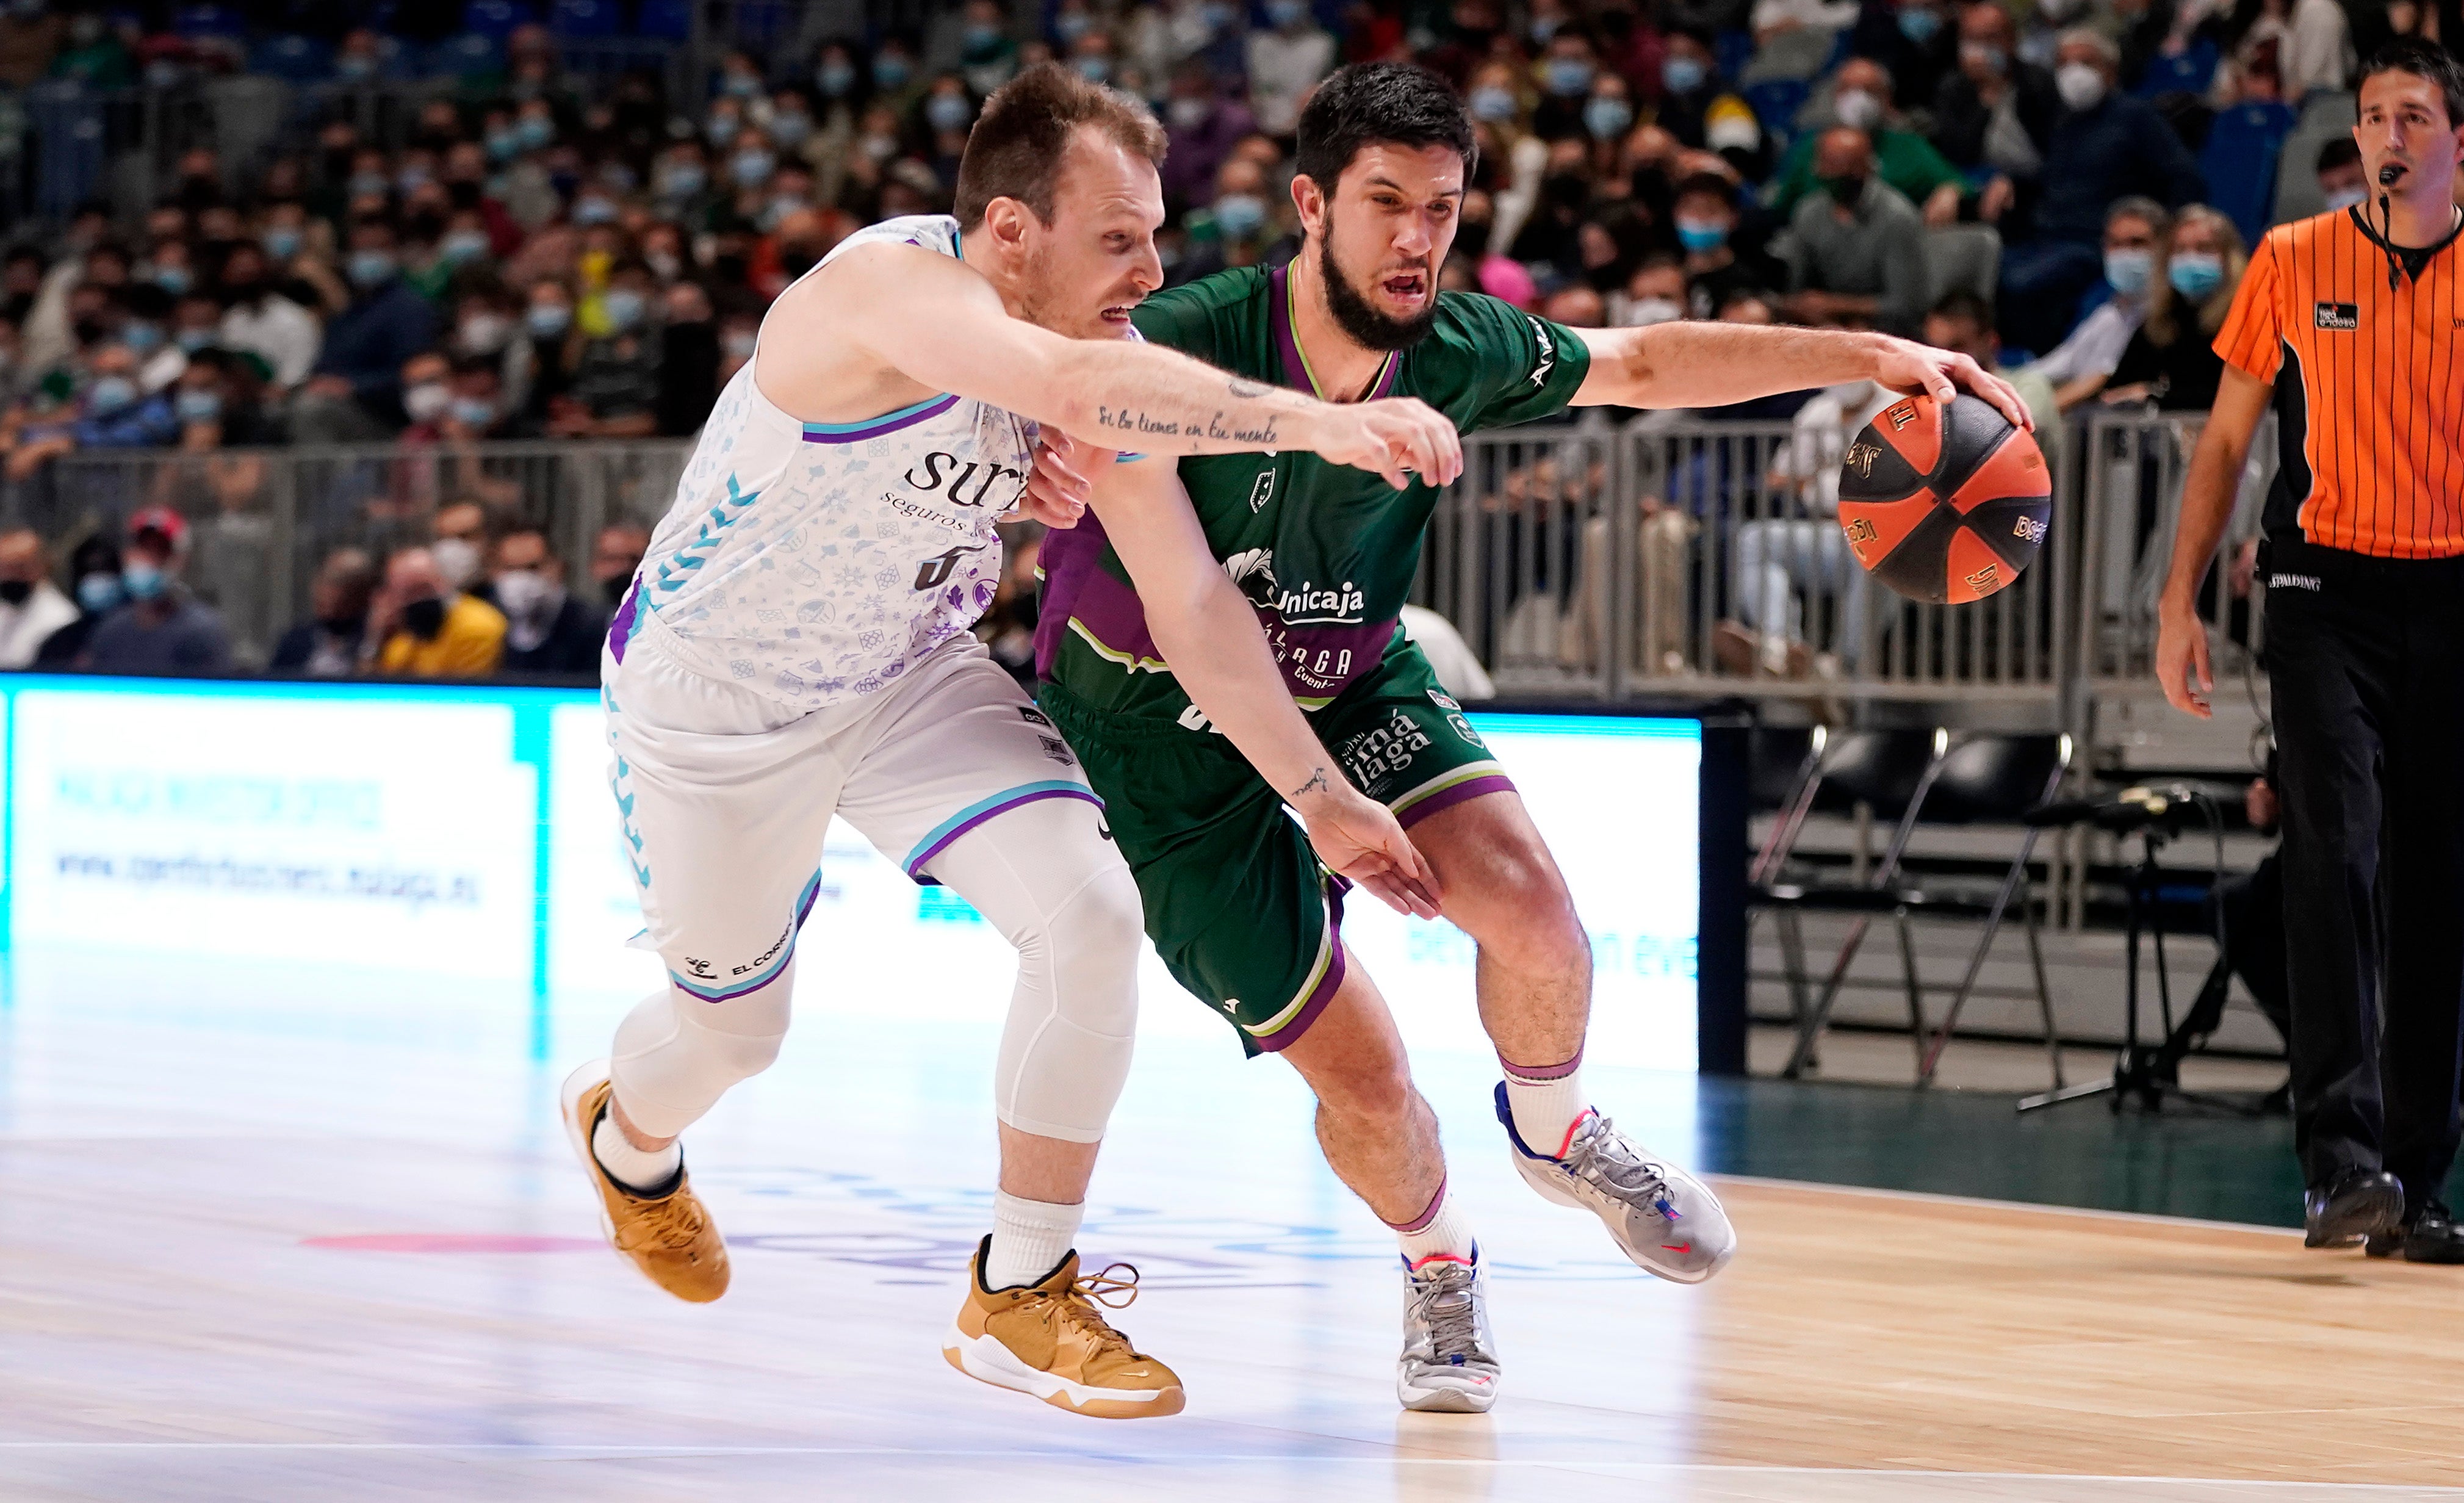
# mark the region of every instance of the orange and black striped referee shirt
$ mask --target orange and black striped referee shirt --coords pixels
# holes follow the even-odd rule
[[[2390,290],[2388,248],[2355,208],[2277,226],[2261,239],[2214,347],[2227,364],[2274,386],[2281,466],[2263,517],[2267,534],[2388,559],[2464,556],[2464,297],[2459,297],[2459,249],[2455,232],[2427,250],[2397,251],[2404,271]]]

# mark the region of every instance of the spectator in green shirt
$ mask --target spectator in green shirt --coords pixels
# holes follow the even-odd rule
[[[1859,56],[1844,62],[1834,78],[1833,114],[1837,123],[1867,132],[1873,144],[1875,176],[1923,210],[1928,227],[1957,221],[1968,189],[1965,178],[1922,133],[1905,128],[1904,121],[1891,105],[1891,76],[1879,62]],[[1770,206],[1784,218],[1816,186],[1815,144],[1821,132],[1810,131],[1797,138],[1771,179]]]

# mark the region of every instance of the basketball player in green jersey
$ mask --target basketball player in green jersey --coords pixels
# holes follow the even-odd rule
[[[1284,802],[1345,777],[1396,812],[1436,878],[1441,913],[1477,941],[1479,1013],[1505,1069],[1494,1101],[1519,1171],[1545,1198],[1596,1213],[1633,1262],[1662,1278],[1700,1283],[1728,1261],[1735,1238],[1716,1198],[1701,1181],[1631,1142],[1588,1105],[1577,1075],[1590,1006],[1591,943],[1561,876],[1507,775],[1397,625],[1437,491],[1417,480],[1402,490],[1271,444],[1248,453],[1124,460],[1061,444],[1046,468],[1090,496],[1092,516],[1045,539],[1038,655],[1043,705],[1076,749],[1141,890],[1148,932],[1177,980],[1232,1024],[1248,1052],[1282,1052],[1318,1094],[1318,1138],[1332,1168],[1400,1237],[1409,1285],[1397,1395],[1407,1408],[1486,1410],[1499,1378],[1469,1222],[1449,1197],[1435,1116],[1414,1087],[1394,1021],[1371,979],[1347,958],[1339,935],[1342,885],[1317,860]],[[1248,379],[1344,401],[1415,395],[1467,431],[1542,418],[1571,406],[1701,407],[1864,379],[1947,400],[1967,386],[2024,427],[2028,413],[2013,390],[1962,356],[1871,334],[1688,322],[1576,333],[1487,297],[1437,292],[1474,144],[1462,102],[1433,75],[1397,63],[1340,69],[1321,85],[1301,118],[1294,195],[1305,242],[1287,268],[1240,268],[1150,298],[1132,313],[1141,334]],[[1132,576],[1147,590],[1240,591],[1265,630],[1194,634],[1146,614]],[[1129,451],[1191,415],[1131,409],[1100,413],[1103,431],[1078,436]],[[1259,727],[1302,715],[1315,737],[1259,741]]]

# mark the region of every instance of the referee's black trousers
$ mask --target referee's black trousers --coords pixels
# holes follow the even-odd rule
[[[2295,1136],[2306,1183],[2320,1186],[2346,1168],[2385,1168],[2404,1183],[2409,1206],[2440,1194],[2458,1143],[2459,1034],[2464,1034],[2464,560],[2386,561],[2311,545],[2269,546],[2265,648],[2277,741]]]

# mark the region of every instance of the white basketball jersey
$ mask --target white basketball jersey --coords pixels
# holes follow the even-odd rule
[[[803,423],[769,402],[755,386],[758,351],[720,394],[610,635],[616,651],[653,615],[689,664],[785,704],[809,711],[850,701],[893,684],[932,649],[968,630],[991,603],[1003,560],[995,519],[1020,497],[1031,470],[1034,423],[978,401],[948,393],[854,424]],[[849,236],[820,266],[858,245],[899,241],[955,256],[960,252],[957,221],[945,215],[887,220]],[[793,340],[795,328],[768,329],[762,334]]]

